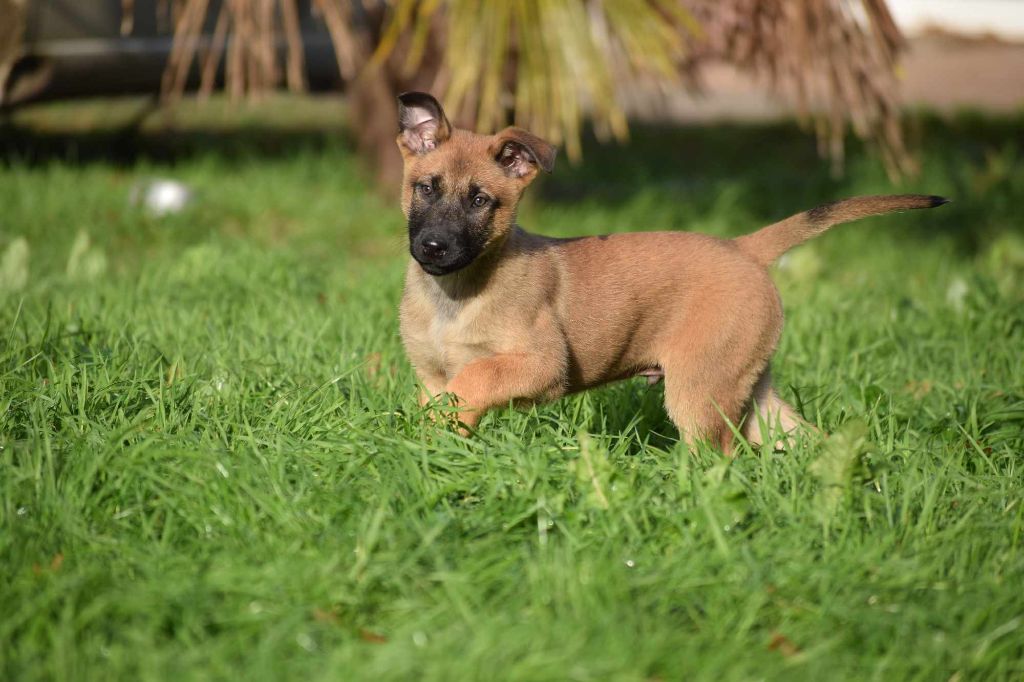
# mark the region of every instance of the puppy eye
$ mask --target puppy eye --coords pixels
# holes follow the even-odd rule
[[[432,185],[425,183],[421,183],[416,186],[418,190],[422,195],[427,196],[431,195],[433,191]]]
[[[472,201],[472,205],[475,207],[482,207],[488,203],[490,199],[487,195],[481,193],[475,196]]]

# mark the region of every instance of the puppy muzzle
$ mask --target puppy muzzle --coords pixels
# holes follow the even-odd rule
[[[431,275],[438,276],[452,273],[465,267],[473,261],[475,255],[466,246],[461,244],[456,240],[441,234],[425,234],[412,241],[410,248],[411,254],[424,271]]]

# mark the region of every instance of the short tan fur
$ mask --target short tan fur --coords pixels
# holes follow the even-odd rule
[[[425,389],[424,398],[453,393],[464,427],[471,430],[488,409],[555,399],[570,393],[641,374],[665,376],[665,408],[687,442],[703,439],[729,453],[733,447],[732,422],[752,443],[764,442],[761,424],[787,433],[805,422],[771,387],[769,363],[783,328],[782,304],[766,267],[789,249],[839,223],[900,210],[936,206],[945,199],[919,195],[856,197],[807,211],[732,241],[686,232],[625,233],[574,239],[556,239],[528,233],[515,224],[517,201],[540,169],[551,171],[555,148],[526,131],[510,128],[490,136],[452,128],[438,102],[425,92],[401,95],[398,144],[404,159],[402,207],[409,221],[411,255],[400,312],[401,335],[409,357]]]

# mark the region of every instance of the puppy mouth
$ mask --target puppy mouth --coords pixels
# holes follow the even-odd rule
[[[435,263],[421,260],[414,257],[417,262],[423,271],[433,276],[441,276],[453,273],[462,269],[470,264],[472,260],[461,260],[451,263]]]

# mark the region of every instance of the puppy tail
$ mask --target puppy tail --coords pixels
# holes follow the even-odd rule
[[[910,209],[932,208],[948,203],[948,199],[938,196],[905,194],[856,197],[829,203],[795,215],[766,227],[754,233],[736,238],[734,242],[745,253],[764,265],[770,265],[790,249],[824,232],[833,226],[872,216]]]

